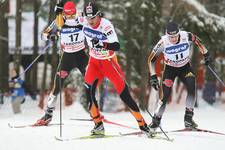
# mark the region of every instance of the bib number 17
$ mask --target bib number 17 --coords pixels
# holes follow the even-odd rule
[[[75,34],[71,34],[69,37],[71,38],[71,42],[77,41],[78,39],[78,35],[80,34],[76,33]]]

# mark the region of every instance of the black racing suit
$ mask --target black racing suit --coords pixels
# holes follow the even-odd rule
[[[163,73],[160,89],[160,99],[158,103],[158,106],[155,112],[155,116],[159,117],[161,119],[162,116],[165,110],[166,105],[171,94],[171,92],[174,80],[177,76],[183,82],[186,87],[187,90],[186,109],[193,111],[196,100],[196,89],[195,76],[191,68],[190,62],[185,63],[185,64],[178,67],[177,66],[167,65],[165,62],[165,67]],[[166,34],[165,36],[161,38],[161,39],[151,52],[148,58],[148,62],[151,75],[155,75],[155,63],[157,58],[162,52],[166,52],[167,49],[171,50],[167,53],[172,53],[170,54],[176,56],[176,53],[175,54],[172,52],[176,52],[177,49],[174,50],[176,51],[173,51],[165,46],[168,43],[166,39]],[[186,37],[185,35],[186,40],[189,44],[193,43],[197,45],[201,53],[205,55],[208,51],[197,36],[189,32],[186,32]],[[178,45],[182,39],[183,41],[184,37],[183,35],[181,39],[181,35],[180,37],[179,35],[178,42],[174,45],[171,46],[176,46],[177,43]],[[185,31],[183,31],[183,32],[184,36]],[[193,116],[193,112],[192,114],[191,118]],[[183,57],[183,55],[180,56]],[[165,59],[164,62],[166,61]]]
[[[166,105],[171,94],[173,84],[176,77],[177,77],[183,82],[186,87],[188,95],[187,94],[186,107],[189,108],[193,108],[196,101],[196,94],[195,90],[196,88],[195,77],[194,73],[191,68],[190,63],[178,68],[167,65],[165,67],[162,78],[161,95],[161,99],[160,99],[162,103],[159,105],[161,105],[159,110],[158,110],[156,115],[158,116],[162,116],[162,115],[165,110]]]

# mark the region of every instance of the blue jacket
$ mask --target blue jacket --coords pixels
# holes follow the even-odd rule
[[[12,80],[9,81],[11,82],[15,85],[14,86],[11,90],[12,94],[12,100],[13,100],[18,96],[25,96],[25,91],[23,86],[24,82],[25,81],[20,78],[13,79],[12,77]]]

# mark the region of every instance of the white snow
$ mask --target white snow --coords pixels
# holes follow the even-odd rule
[[[201,17],[202,18],[203,18],[205,24],[208,25],[212,26],[214,31],[217,32],[219,30],[223,30],[224,32],[225,28],[225,18],[212,13],[208,12],[204,6],[196,0],[182,0],[185,2],[193,6],[197,11],[197,16]],[[193,21],[197,21],[196,22],[201,28],[203,25],[202,21],[201,21],[195,16],[191,15],[191,19],[192,17]]]
[[[124,6],[127,7],[131,7],[131,3],[130,2],[126,2]]]
[[[224,149],[225,143],[225,136],[207,133],[171,133],[167,135],[171,138],[175,138],[173,142],[169,142],[162,140],[150,139],[143,137],[131,136],[100,139],[77,140],[60,142],[54,139],[54,136],[59,136],[59,126],[43,127],[38,127],[34,128],[30,127],[13,129],[8,127],[7,123],[18,124],[32,124],[45,113],[37,107],[37,101],[28,100],[22,105],[23,113],[18,115],[13,115],[9,99],[5,104],[0,106],[0,129],[1,133],[0,140],[0,150],[38,150],[42,149],[63,150],[75,150],[73,149],[88,150],[92,149],[101,150],[114,150],[125,149],[130,150],[145,149],[164,150],[162,149],[171,150],[209,150],[216,149],[220,150]],[[89,114],[85,112],[79,102],[75,102],[71,107],[63,108],[63,120],[62,137],[66,138],[83,136],[88,135],[93,127],[93,122],[84,122],[69,120],[72,118],[89,118]],[[198,123],[200,128],[221,132],[225,134],[225,107],[217,108],[210,106],[201,100],[199,101],[200,107],[195,110],[195,119]],[[162,121],[162,126],[164,130],[170,130],[183,128],[184,101],[181,105],[173,104],[168,106]],[[103,113],[106,119],[122,124],[124,124],[128,126],[137,127],[136,122],[129,112],[123,112],[121,113]],[[129,129],[105,123],[106,134],[117,134],[121,132],[125,133],[135,131],[134,129]],[[58,104],[52,121],[52,123],[59,123],[59,106]],[[151,119],[147,113],[142,113],[149,124]]]

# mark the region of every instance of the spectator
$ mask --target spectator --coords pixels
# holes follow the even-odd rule
[[[16,114],[19,113],[21,113],[21,107],[20,109],[21,103],[23,103],[25,100],[25,93],[23,85],[24,85],[24,81],[19,77],[17,72],[14,68],[12,71],[12,76],[9,82],[9,85],[12,96],[12,102],[11,100],[13,112]]]

